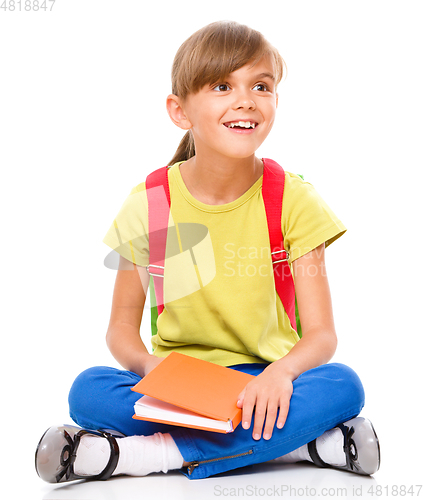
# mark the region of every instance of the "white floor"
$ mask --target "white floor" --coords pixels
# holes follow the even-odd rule
[[[143,478],[117,478],[100,484],[88,482],[53,488],[42,486],[39,490],[40,498],[47,500],[66,499],[126,500],[136,498],[157,498],[162,499],[168,497],[175,499],[206,499],[236,497],[258,498],[279,497],[287,498],[296,497],[306,497],[312,495],[316,496],[339,491],[339,496],[346,490],[345,498],[351,498],[352,492],[361,489],[365,492],[372,486],[376,486],[379,481],[368,477],[356,477],[350,474],[319,470],[312,466],[300,464],[296,465],[282,466],[271,464],[264,464],[253,468],[246,468],[235,473],[229,473],[203,480],[191,481],[177,472],[170,473],[163,475],[156,474]]]
[[[414,444],[410,442],[389,442],[387,432],[382,429],[385,440],[382,444],[382,467],[373,477],[360,476],[350,473],[328,469],[319,469],[311,464],[303,463],[288,465],[267,463],[202,480],[190,480],[177,471],[173,471],[166,474],[153,474],[143,478],[119,477],[103,482],[82,481],[53,485],[42,482],[35,473],[33,461],[36,442],[34,429],[29,428],[25,437],[28,449],[16,449],[8,456],[2,453],[3,466],[2,487],[7,496],[1,495],[4,499],[53,500],[120,500],[168,498],[178,500],[229,498],[308,498],[312,497],[359,498],[424,498],[424,492],[416,485],[423,484],[423,472],[419,461],[420,455]],[[9,438],[13,437],[13,433],[9,433]]]

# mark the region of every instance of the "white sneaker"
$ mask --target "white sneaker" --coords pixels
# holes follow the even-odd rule
[[[112,434],[104,431],[88,431],[72,425],[51,426],[43,435],[37,447],[35,457],[35,462],[36,470],[41,479],[50,483],[55,483],[64,482],[81,479],[90,479],[103,480],[107,479],[111,476],[117,465],[119,457],[119,448],[115,438]],[[80,476],[74,472],[74,464],[82,435],[89,435],[89,434],[101,436],[108,440],[111,450],[109,462],[103,471],[99,474],[95,476]]]
[[[367,419],[361,417],[357,417],[337,426],[342,432],[344,437],[343,448],[346,458],[346,465],[342,466],[335,466],[327,463],[322,460],[317,451],[316,440],[308,443],[308,450],[314,464],[320,467],[329,467],[348,471],[364,475],[370,475],[375,473],[380,467],[380,450],[378,438],[371,422]]]

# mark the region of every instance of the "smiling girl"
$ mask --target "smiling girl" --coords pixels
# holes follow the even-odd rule
[[[73,426],[50,427],[43,436],[36,451],[36,471],[45,481],[58,482],[83,478],[105,479],[118,474],[141,476],[154,472],[180,468],[192,480],[273,459],[283,463],[308,460],[322,467],[331,467],[369,475],[379,469],[380,456],[377,436],[369,420],[358,416],[364,404],[364,392],[358,376],[348,366],[328,363],[335,351],[337,342],[325,265],[325,248],[345,233],[345,227],[312,187],[271,160],[257,158],[256,152],[272,129],[278,104],[277,87],[286,68],[280,54],[256,31],[233,22],[217,22],[200,29],[179,48],[174,61],[172,76],[172,94],[167,97],[167,112],[175,125],[187,131],[165,174],[171,198],[163,286],[164,304],[158,303],[157,331],[152,338],[153,354],[148,352],[139,335],[150,271],[157,266],[152,262],[153,234],[148,232],[152,216],[159,208],[149,195],[149,181],[134,187],[103,241],[120,254],[120,265],[116,279],[106,344],[124,370],[95,366],[78,375],[69,394],[71,418],[84,429]],[[256,376],[238,396],[237,404],[242,410],[242,424],[229,435],[132,420],[133,405],[140,396],[129,390],[172,351],[176,351]],[[277,228],[284,243],[284,257],[276,260],[270,249],[270,208],[278,213]],[[302,335],[294,319],[294,295],[288,303],[283,297],[292,282],[293,274]],[[282,183],[284,198],[270,197],[269,190]],[[272,267],[278,265],[289,272],[282,281]]]

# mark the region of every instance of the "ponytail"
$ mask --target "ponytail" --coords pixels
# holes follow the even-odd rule
[[[194,139],[190,129],[184,136],[179,145],[178,148],[169,164],[171,166],[177,162],[186,161],[195,155],[195,148]]]

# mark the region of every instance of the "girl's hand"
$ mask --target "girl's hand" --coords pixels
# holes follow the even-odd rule
[[[292,382],[302,373],[306,371],[329,361],[336,350],[337,341],[332,312],[330,292],[326,275],[325,260],[325,243],[315,249],[294,261],[293,266],[297,299],[302,330],[302,337],[284,357],[268,365],[266,369],[246,386],[239,396],[238,407],[242,409],[242,426],[246,429],[250,427],[252,415],[255,407],[255,419],[253,429],[253,439],[260,439],[263,427],[263,439],[270,439],[278,413],[277,428],[282,428],[286,420],[293,390]]]
[[[247,384],[245,388],[240,394],[238,399],[237,406],[242,409],[242,425],[244,429],[250,428],[253,411],[255,408],[255,416],[252,436],[255,440],[259,440],[263,431],[263,437],[267,440],[271,438],[275,423],[277,420],[277,428],[281,429],[285,423],[289,409],[290,401],[293,390],[292,379],[277,361],[267,367],[264,371],[253,380]]]

